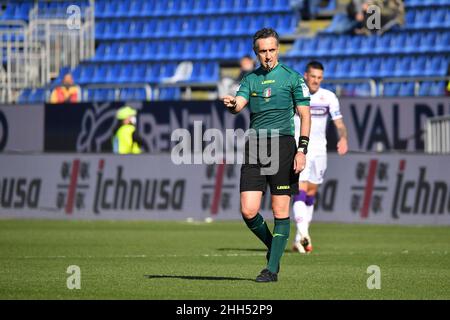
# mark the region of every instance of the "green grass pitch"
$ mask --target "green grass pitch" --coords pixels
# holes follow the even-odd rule
[[[450,299],[450,227],[388,226],[314,223],[312,229],[314,252],[309,255],[300,255],[290,251],[294,229],[292,223],[291,238],[282,260],[278,283],[255,283],[254,278],[265,265],[265,249],[241,221],[204,223],[131,221],[58,221],[36,220],[0,220],[0,299],[204,299],[268,299],[446,299]],[[79,266],[81,271],[81,289],[68,290],[66,283],[70,275],[66,272],[69,265]],[[380,267],[382,288],[369,290],[366,282],[372,274],[366,271],[372,264]]]

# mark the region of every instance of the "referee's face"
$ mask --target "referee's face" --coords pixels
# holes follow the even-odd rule
[[[264,69],[269,71],[277,65],[278,61],[279,47],[276,38],[272,37],[267,38],[263,38],[256,41],[256,53],[260,62]]]

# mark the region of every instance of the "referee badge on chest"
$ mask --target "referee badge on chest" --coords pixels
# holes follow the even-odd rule
[[[263,93],[263,97],[267,99],[269,99],[271,96],[271,88],[269,87],[270,88],[266,88]]]

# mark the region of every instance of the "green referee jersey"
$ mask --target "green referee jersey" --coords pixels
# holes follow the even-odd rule
[[[263,129],[273,133],[273,130],[279,130],[279,135],[287,135],[294,136],[294,116],[296,106],[309,106],[310,100],[309,90],[304,81],[303,77],[297,72],[279,62],[275,68],[268,72],[261,67],[248,74],[242,80],[237,95],[247,99],[251,114],[250,128],[258,132]]]

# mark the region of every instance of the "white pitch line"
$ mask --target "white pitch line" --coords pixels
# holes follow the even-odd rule
[[[229,253],[225,254],[209,253],[205,253],[203,254],[188,255],[184,254],[173,254],[151,255],[147,255],[143,254],[139,255],[131,255],[109,256],[65,256],[61,255],[51,256],[32,256],[10,257],[0,257],[0,259],[12,258],[27,259],[98,259],[102,258],[111,259],[121,259],[125,258],[130,259],[155,258],[175,258],[198,257],[204,257],[208,258],[221,257],[244,257],[265,256],[267,253]],[[397,253],[405,254],[409,254],[409,250],[405,250],[396,253],[384,251],[376,254],[388,255],[399,254]],[[428,253],[430,253],[433,255],[447,255],[449,251],[432,251]],[[350,252],[346,255],[354,255],[354,252]],[[324,255],[333,256],[332,252]],[[288,253],[293,255],[297,255],[299,254],[293,253]],[[314,253],[315,256],[319,255],[318,253]]]

